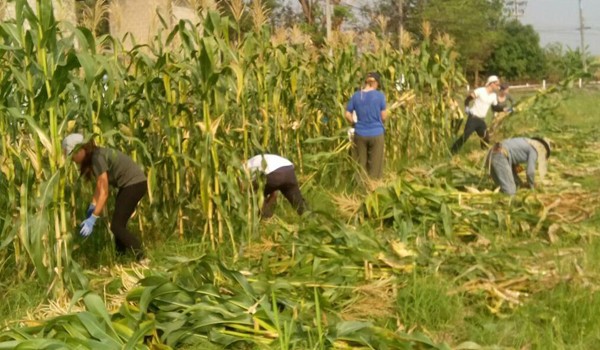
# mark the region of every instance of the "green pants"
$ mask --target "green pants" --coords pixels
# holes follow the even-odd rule
[[[371,137],[362,136],[355,134],[354,137],[354,146],[353,148],[354,156],[357,161],[367,172],[370,177],[374,179],[378,179],[382,177],[383,173],[384,143],[385,143],[384,134]]]

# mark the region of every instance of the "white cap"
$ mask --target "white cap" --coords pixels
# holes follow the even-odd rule
[[[487,81],[486,86],[500,81],[498,77],[496,75],[492,75],[488,77]]]
[[[64,138],[62,142],[62,148],[65,152],[67,156],[70,155],[77,145],[83,143],[84,139],[83,135],[78,133],[73,133]]]

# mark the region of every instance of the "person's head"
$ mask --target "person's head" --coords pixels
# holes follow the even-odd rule
[[[75,163],[80,164],[84,157],[84,151],[81,146],[83,145],[84,141],[84,135],[77,133],[72,133],[63,139],[62,144],[62,148],[65,156],[70,157]]]
[[[379,73],[377,72],[369,72],[366,77],[365,81],[366,85],[375,89],[379,89],[382,87],[381,82],[381,77]]]
[[[486,83],[486,87],[492,90],[492,91],[496,91],[498,90],[500,86],[500,82],[499,78],[495,75],[490,75],[492,76],[489,76]]]
[[[509,85],[508,83],[502,83],[499,88],[499,92],[503,94],[507,94],[509,91],[510,86]]]
[[[81,175],[84,175],[89,178],[91,177],[91,161],[93,153],[97,147],[91,137],[86,143],[83,135],[78,133],[73,133],[64,138],[62,142],[62,148],[65,156],[70,157],[73,161],[79,165]]]

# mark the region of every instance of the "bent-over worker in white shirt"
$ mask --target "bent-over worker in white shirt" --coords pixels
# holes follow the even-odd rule
[[[277,196],[277,191],[280,191],[300,216],[306,209],[306,203],[301,193],[295,173],[293,164],[288,159],[272,154],[264,154],[262,155],[257,155],[251,158],[245,163],[244,167],[252,173],[264,174],[266,178],[264,189],[265,200],[262,206],[261,213],[261,217],[267,218],[272,217]],[[252,185],[257,188],[259,182],[255,179]]]

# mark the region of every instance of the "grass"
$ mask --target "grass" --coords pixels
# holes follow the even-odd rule
[[[599,238],[600,212],[580,217],[576,204],[592,209],[598,202],[598,166],[600,159],[600,135],[597,131],[600,114],[595,108],[600,91],[574,89],[552,114],[534,117],[517,114],[503,125],[499,138],[528,133],[542,134],[553,140],[554,150],[547,184],[536,193],[524,190],[511,203],[502,195],[477,194],[463,199],[470,208],[453,214],[454,225],[471,210],[486,218],[470,217],[472,225],[461,228],[468,234],[460,237],[457,230],[447,238],[442,227],[425,220],[433,202],[414,200],[420,222],[408,222],[401,217],[378,221],[372,218],[356,218],[363,205],[364,188],[349,193],[330,188],[326,190],[309,181],[303,188],[314,213],[299,219],[286,202],[280,200],[275,217],[261,225],[259,238],[241,239],[240,255],[236,261],[225,247],[218,258],[231,268],[246,272],[255,288],[269,296],[276,295],[284,314],[296,313],[294,321],[308,326],[312,343],[296,343],[295,348],[322,346],[327,326],[334,319],[371,321],[378,326],[407,333],[422,332],[437,342],[456,346],[464,342],[474,342],[485,348],[524,349],[593,349],[600,340],[600,242]],[[414,164],[399,174],[388,174],[386,186],[400,179],[407,182],[416,179],[427,189],[452,199],[457,192],[452,186],[474,186],[480,191],[491,190],[492,184],[481,175],[478,165],[483,154],[474,138],[461,154],[449,162],[441,160],[436,164]],[[74,258],[87,268],[92,288],[104,295],[121,295],[127,283],[120,274],[140,268],[131,262],[113,259],[108,232],[94,236],[94,247],[103,247],[98,253],[83,241]],[[182,241],[153,232],[146,240],[151,269],[142,273],[168,273],[174,279],[196,270],[173,272],[173,257],[197,258],[209,252],[208,243]],[[4,270],[2,295],[7,301],[0,308],[0,324],[25,318],[44,298],[45,288],[32,281],[16,286],[10,284],[10,277]],[[540,212],[556,199],[562,200],[536,228]],[[542,206],[532,206],[534,196],[540,199]]]
[[[45,288],[35,280],[31,280],[17,284],[13,283],[9,275],[4,275],[0,287],[0,297],[7,302],[0,303],[0,324],[4,324],[9,321],[15,321],[26,317],[27,313],[36,308],[45,297]]]
[[[544,243],[531,248],[533,252],[550,252],[560,249],[583,249],[576,259],[562,266],[563,280],[555,286],[536,293],[526,300],[523,305],[498,316],[469,305],[468,298],[445,297],[439,293],[448,281],[430,279],[424,276],[419,282],[431,280],[430,285],[420,285],[420,289],[431,295],[420,298],[435,298],[436,311],[456,308],[457,304],[466,307],[454,312],[459,316],[453,323],[462,335],[454,340],[471,340],[481,344],[492,344],[508,348],[559,349],[590,349],[596,347],[600,338],[599,328],[600,324],[600,295],[598,291],[598,274],[600,270],[600,243],[598,239],[599,215],[597,211],[592,217],[575,225],[570,229],[578,231],[575,235],[564,234],[556,244],[551,245]],[[516,118],[510,120],[504,127],[503,137],[520,134],[518,130],[533,130],[551,138],[555,141],[555,156],[563,166],[548,171],[559,171],[558,177],[597,195],[600,187],[600,174],[598,166],[600,155],[597,148],[600,144],[600,132],[598,128],[600,113],[596,106],[600,95],[600,90],[584,90],[574,89],[559,106],[555,114],[545,119],[524,120]],[[444,329],[447,325],[446,318],[440,317],[425,323],[428,329]],[[519,237],[506,240],[503,249],[515,252],[521,243]],[[589,231],[590,235],[580,235],[582,231]]]

